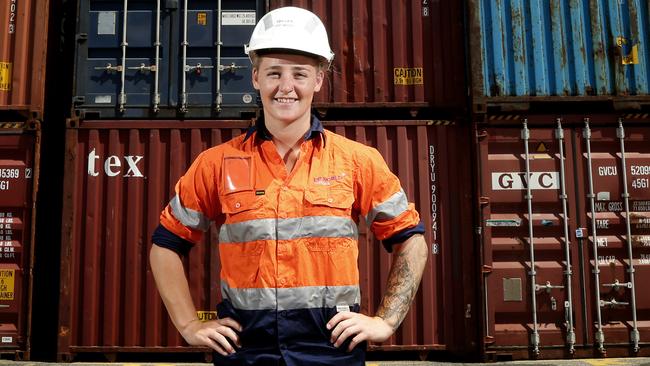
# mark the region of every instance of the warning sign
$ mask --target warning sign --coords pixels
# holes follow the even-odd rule
[[[197,15],[197,24],[199,25],[206,26],[207,24],[207,13],[203,12],[199,12]]]
[[[541,153],[547,152],[548,150],[547,146],[543,143],[545,142],[540,142],[537,147],[536,150],[536,152]]]
[[[394,68],[394,85],[423,85],[423,68]]]
[[[7,91],[11,90],[12,65],[12,63],[2,62],[0,62],[0,91]]]
[[[15,270],[11,269],[0,269],[0,300],[14,300],[14,292],[15,274]]]

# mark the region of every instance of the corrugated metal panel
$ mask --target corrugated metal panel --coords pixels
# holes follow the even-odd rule
[[[648,96],[650,87],[650,57],[648,21],[650,17],[647,2],[636,0],[622,0],[618,1],[602,0],[578,1],[564,0],[550,1],[528,0],[470,0],[470,35],[473,88],[474,97],[497,98],[502,97],[531,96],[541,97]]]
[[[479,146],[481,166],[481,191],[490,203],[482,208],[483,246],[483,263],[489,268],[484,280],[485,292],[487,350],[517,355],[518,359],[531,357],[537,346],[543,358],[567,357],[571,348],[568,324],[574,323],[575,352],[583,357],[599,355],[596,331],[600,312],[608,356],[632,355],[635,342],[631,335],[635,308],[642,347],[639,354],[650,354],[647,341],[650,337],[649,303],[640,281],[650,276],[650,248],[647,221],[650,202],[647,189],[650,177],[647,144],[642,144],[648,132],[640,128],[627,128],[625,139],[630,212],[626,214],[622,197],[623,189],[620,144],[614,127],[599,125],[592,130],[591,155],[587,151],[582,128],[563,128],[563,142],[558,139],[558,130],[546,127],[530,129],[529,150],[529,179],[527,179],[525,145],[521,128],[488,129]],[[628,255],[627,236],[631,239],[637,285],[635,289],[625,287],[631,280],[627,271]],[[592,215],[590,208],[588,159],[590,155],[592,162],[596,215]],[[632,225],[631,235],[627,235],[625,223],[628,216]],[[598,263],[599,283],[595,280],[594,263]],[[527,185],[531,189],[530,212],[528,208]],[[632,306],[632,290],[636,292],[636,305]],[[562,196],[566,196],[566,214],[563,205]],[[540,343],[534,343],[536,329]],[[594,241],[599,253],[594,253]]]
[[[23,130],[24,123],[16,123],[11,126],[0,127],[0,353],[13,354],[16,359],[29,358],[30,344],[31,297],[33,256],[32,244],[34,237],[33,219],[35,194],[34,182],[38,180],[39,141],[38,132],[33,130]]]
[[[177,179],[201,151],[243,133],[250,122],[238,121],[141,121],[87,121],[67,130],[61,285],[58,352],[61,359],[80,352],[202,352],[186,347],[168,318],[147,267],[151,233],[157,225],[161,209],[166,205]],[[446,349],[466,351],[476,344],[475,334],[468,330],[476,314],[471,282],[472,256],[462,255],[472,247],[471,231],[460,229],[470,221],[471,201],[465,186],[469,180],[469,166],[456,164],[456,149],[463,144],[452,143],[468,136],[456,126],[434,126],[425,121],[326,122],[326,127],[355,140],[377,147],[402,182],[410,200],[416,203],[427,229],[426,237],[431,246],[432,252],[416,302],[400,330],[385,344],[371,346],[375,350],[407,349],[418,350]],[[217,245],[216,230],[211,230],[204,242],[191,252],[186,262],[189,269],[191,292],[200,311],[213,311],[219,299],[218,282],[219,264],[217,251],[208,249]],[[360,265],[363,311],[373,313],[378,305],[386,280],[390,258],[363,225],[360,229]]]
[[[97,1],[79,0],[78,31],[80,40],[77,44],[74,101],[78,114],[91,118],[181,118],[240,117],[242,113],[253,114],[257,107],[257,97],[251,82],[250,61],[244,53],[243,45],[248,42],[254,26],[264,9],[261,0],[232,1],[224,0],[218,3],[210,1],[180,1],[176,2],[154,1]]]
[[[2,30],[0,38],[0,110],[6,110],[19,113],[29,118],[40,118],[43,112],[44,106],[45,72],[48,28],[49,1],[27,0],[23,1],[7,1],[0,9],[0,26]]]
[[[425,106],[443,109],[464,109],[466,93],[462,1],[341,1],[272,0],[270,4],[272,8],[291,5],[306,8],[318,14],[326,25],[335,57],[329,77],[329,82],[315,98],[316,105],[340,107],[353,106],[369,107],[386,106]]]

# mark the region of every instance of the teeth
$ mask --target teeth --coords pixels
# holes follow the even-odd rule
[[[291,98],[276,98],[275,100],[280,103],[291,103],[295,101],[295,99]]]

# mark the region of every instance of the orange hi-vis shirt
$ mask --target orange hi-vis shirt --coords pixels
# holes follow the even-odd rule
[[[259,131],[237,138],[201,153],[175,187],[176,195],[162,212],[161,223],[166,229],[188,241],[197,243],[213,221],[218,224],[222,295],[229,308],[240,321],[247,322],[247,312],[265,311],[274,316],[279,312],[290,310],[340,309],[347,306],[354,310],[359,308],[360,298],[358,264],[358,221],[363,218],[378,239],[383,240],[419,224],[420,220],[413,204],[409,203],[397,177],[391,172],[377,150],[326,130],[318,136],[305,141],[300,145],[300,155],[291,173],[287,172],[284,163],[272,141],[258,138]],[[256,324],[242,324],[245,329],[254,329]],[[325,324],[329,318],[323,317],[322,332],[326,333]],[[249,318],[259,322],[259,314]],[[242,342],[246,348],[246,337],[242,334]],[[278,333],[283,331],[278,323]]]

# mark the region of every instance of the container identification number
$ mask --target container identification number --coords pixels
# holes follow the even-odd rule
[[[0,178],[11,178],[15,179],[20,177],[20,174],[19,169],[0,169]]]
[[[630,166],[631,170],[631,175],[633,176],[646,175],[650,175],[650,165],[632,165]]]
[[[440,249],[437,240],[437,195],[436,176],[435,169],[436,165],[435,154],[435,148],[432,144],[429,147],[430,179],[431,185],[431,218],[432,224],[431,228],[433,237],[431,246],[433,254],[438,254]]]
[[[10,8],[8,30],[9,34],[14,34],[16,29],[15,23],[16,21],[17,4],[17,0],[11,0],[9,8]]]
[[[632,181],[632,187],[636,189],[644,189],[650,187],[650,180],[647,178],[637,178]]]

